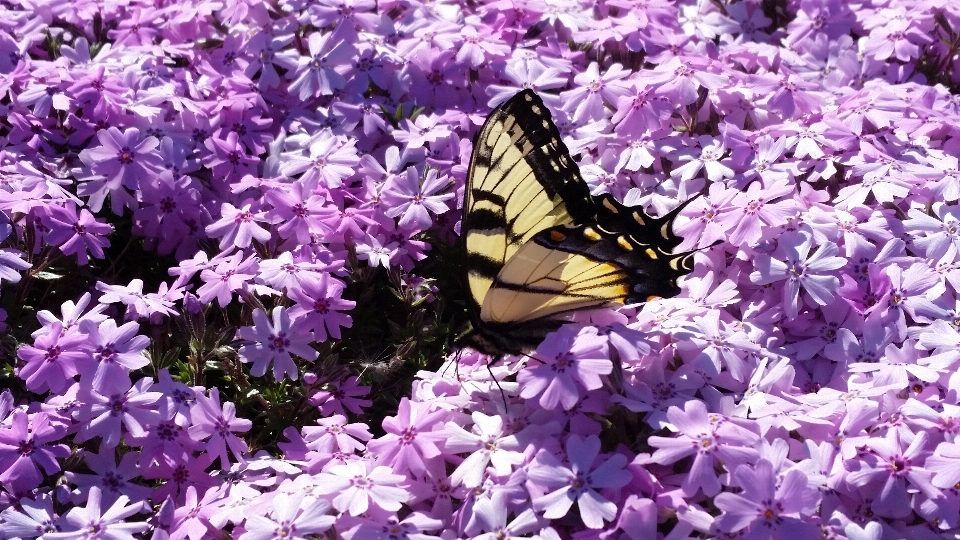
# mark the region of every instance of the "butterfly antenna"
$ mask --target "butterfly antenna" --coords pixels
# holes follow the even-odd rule
[[[490,363],[489,361],[486,365],[487,370],[490,376],[494,383],[497,387],[501,395],[504,404],[505,410],[508,410],[508,404],[505,392],[500,385],[498,380],[492,371],[491,366],[496,363],[503,360],[503,356],[500,355]]]

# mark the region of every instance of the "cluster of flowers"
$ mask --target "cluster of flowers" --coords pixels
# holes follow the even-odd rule
[[[320,533],[355,540],[382,538],[698,538],[960,538],[960,170],[960,99],[941,84],[959,85],[960,7],[949,2],[790,0],[765,13],[766,3],[639,0],[442,2],[350,0],[89,1],[0,4],[0,282],[4,295],[56,253],[84,263],[103,256],[115,227],[126,226],[156,253],[176,257],[171,282],[144,293],[143,282],[96,284],[90,292],[38,317],[40,326],[18,350],[17,375],[34,398],[0,394],[0,533],[3,538],[214,538],[225,530],[244,539],[303,538]],[[314,398],[323,416],[317,425],[284,431],[283,456],[250,455],[243,437],[253,425],[213,388],[185,385],[163,369],[150,374],[144,325],[241,302],[285,306],[255,310],[236,353],[255,378],[298,379],[318,355],[314,343],[340,339],[355,303],[342,297],[349,251],[368,264],[413,272],[430,251],[422,232],[449,238],[456,225],[473,135],[489,109],[525,87],[541,92],[591,188],[660,215],[693,198],[675,227],[686,249],[704,248],[679,297],[607,313],[589,314],[549,337],[534,355],[489,365],[489,359],[465,350],[437,372],[423,372],[395,414],[374,429],[360,421],[366,389],[352,376]]]

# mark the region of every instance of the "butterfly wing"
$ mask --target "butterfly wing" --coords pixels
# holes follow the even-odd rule
[[[507,261],[538,232],[557,225],[592,219],[595,204],[575,162],[571,158],[543,101],[533,91],[527,90],[518,94],[494,110],[487,119],[476,140],[470,166],[464,204],[463,232],[470,307],[476,323],[479,319],[480,309],[492,283]]]
[[[482,306],[481,317],[482,321],[517,325],[540,319],[551,318],[573,311],[611,305],[643,302],[657,296],[672,296],[678,293],[677,278],[689,272],[692,266],[692,253],[671,255],[654,246],[642,244],[628,234],[603,229],[596,225],[567,225],[547,229],[536,235],[532,241],[523,245],[505,265],[492,284]]]

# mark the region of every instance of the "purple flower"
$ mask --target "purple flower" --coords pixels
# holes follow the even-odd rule
[[[786,538],[802,540],[817,540],[822,538],[820,529],[815,523],[814,518],[820,495],[815,486],[810,485],[804,472],[799,469],[790,469],[779,481],[770,460],[760,459],[753,465],[740,465],[733,471],[733,480],[744,490],[737,494],[726,492],[717,495],[713,501],[723,513],[715,521],[716,527],[726,533],[733,533],[749,527],[744,539],[773,539]]]
[[[600,494],[597,490],[608,488],[621,488],[630,482],[630,475],[625,468],[629,460],[622,454],[612,454],[609,458],[595,466],[600,450],[600,439],[592,435],[584,438],[571,434],[567,440],[565,458],[562,463],[552,452],[542,449],[528,469],[528,478],[546,493],[532,500],[535,511],[543,511],[543,517],[550,519],[559,519],[566,516],[575,501],[578,505],[580,518],[588,528],[597,529],[603,527],[604,522],[613,520],[617,513],[617,505]]]
[[[889,429],[885,437],[870,437],[865,444],[872,452],[855,461],[848,461],[847,466],[853,469],[847,476],[847,481],[856,486],[863,488],[870,486],[869,492],[875,495],[870,507],[877,515],[894,518],[904,518],[911,514],[910,495],[907,489],[908,480],[911,487],[931,499],[941,496],[941,492],[931,481],[934,473],[926,469],[922,466],[929,434],[923,431],[915,435],[907,448],[902,449],[901,430]]]
[[[9,493],[24,493],[38,487],[43,479],[43,473],[51,475],[61,470],[57,458],[63,459],[69,455],[69,450],[65,444],[53,444],[62,438],[65,430],[61,418],[52,423],[50,415],[43,412],[28,414],[17,409],[0,428],[0,482]]]
[[[320,499],[305,500],[305,494],[301,493],[291,495],[284,493],[279,493],[272,501],[272,507],[268,516],[252,515],[247,517],[244,526],[246,532],[239,536],[240,540],[267,540],[281,538],[292,540],[305,540],[329,529],[333,524],[336,518],[327,514],[331,507],[327,501]]]
[[[236,252],[228,258],[219,260],[216,266],[211,269],[203,269],[200,276],[205,283],[196,290],[201,303],[208,303],[216,298],[220,307],[226,307],[230,302],[234,291],[242,290],[255,278],[258,264],[256,257],[252,255],[244,259],[242,252]]]
[[[562,96],[568,103],[576,105],[572,115],[572,121],[577,122],[584,120],[595,120],[605,117],[604,103],[616,103],[618,99],[630,94],[629,86],[621,80],[625,78],[631,73],[623,69],[622,65],[615,63],[604,69],[604,74],[600,74],[599,65],[595,62],[591,62],[585,71],[574,77],[575,88],[566,92]]]
[[[787,180],[776,180],[768,183],[752,182],[746,191],[735,195],[731,202],[732,206],[741,210],[727,212],[718,217],[726,227],[733,227],[728,241],[735,246],[755,244],[762,236],[764,227],[783,223],[796,213],[796,203],[788,199],[777,202],[771,202],[795,192],[795,185]]]
[[[102,538],[107,538],[120,540],[133,539],[133,534],[145,532],[149,527],[147,522],[127,522],[126,518],[147,509],[146,504],[142,502],[128,504],[129,500],[128,496],[121,496],[104,512],[101,507],[102,492],[98,487],[92,487],[89,492],[86,507],[73,507],[63,516],[67,525],[63,528],[73,529],[72,531],[51,533],[43,536],[55,540],[94,540]]]
[[[225,139],[209,138],[204,141],[204,145],[209,152],[204,155],[203,164],[211,169],[213,175],[225,183],[238,180],[248,174],[256,174],[257,161],[254,156],[249,155],[246,149],[240,140],[236,132],[230,131]]]
[[[383,428],[387,434],[369,442],[367,446],[368,450],[376,455],[378,464],[391,466],[395,473],[411,473],[419,476],[426,471],[430,463],[438,459],[442,454],[437,445],[449,435],[441,429],[442,423],[448,416],[447,411],[435,410],[429,403],[413,402],[406,398],[402,398],[398,407],[397,416],[384,419]]]
[[[524,461],[523,450],[525,445],[521,444],[517,436],[505,433],[503,417],[486,415],[475,411],[472,415],[477,434],[466,431],[455,422],[448,422],[445,427],[449,435],[444,442],[443,447],[446,452],[455,453],[471,452],[469,456],[463,460],[450,477],[452,485],[462,485],[471,488],[481,486],[487,468],[491,463],[498,476],[508,476],[514,467]]]
[[[946,441],[940,443],[935,450],[934,454],[928,457],[925,462],[925,468],[935,474],[932,480],[933,486],[946,490],[946,489],[955,488],[960,482],[960,443],[953,441]]]
[[[392,473],[388,467],[372,465],[369,461],[364,460],[329,467],[322,475],[324,482],[316,488],[315,492],[319,494],[336,494],[332,502],[334,507],[340,512],[345,512],[352,516],[357,516],[367,512],[371,503],[377,508],[389,511],[398,511],[410,498],[410,494],[397,485],[406,480],[406,476]]]
[[[188,429],[189,436],[197,441],[206,440],[205,450],[207,455],[206,463],[210,464],[219,458],[221,469],[228,469],[230,464],[227,453],[228,448],[240,461],[247,450],[247,444],[232,432],[248,432],[252,426],[252,421],[236,417],[236,406],[230,402],[225,402],[221,407],[218,387],[214,387],[209,390],[209,396],[198,396],[197,405],[193,408],[192,419],[193,423]]]
[[[927,234],[913,241],[915,245],[926,252],[927,257],[935,259],[944,255],[951,245],[956,250],[960,250],[960,206],[935,203],[931,209],[936,217],[932,217],[926,213],[914,208],[909,211],[910,219],[904,221],[904,226],[907,230],[926,233]]]
[[[358,240],[356,247],[357,255],[360,260],[367,260],[371,267],[381,266],[389,269],[391,265],[391,260],[395,258],[399,255],[399,242],[387,242],[380,236],[376,236],[366,235],[366,237]]]
[[[205,227],[205,232],[212,238],[220,238],[219,248],[225,251],[228,247],[249,248],[253,239],[262,244],[267,242],[271,237],[270,231],[260,226],[265,220],[262,212],[255,212],[250,209],[256,203],[251,201],[238,208],[229,203],[222,203],[221,208],[221,219]]]
[[[265,311],[256,308],[252,315],[255,325],[240,328],[239,337],[252,343],[242,346],[237,352],[242,362],[252,362],[251,375],[259,377],[264,375],[269,364],[273,363],[273,376],[278,381],[282,381],[286,375],[293,380],[298,380],[299,372],[291,355],[294,354],[301,358],[312,361],[318,357],[319,353],[308,345],[314,341],[314,334],[309,331],[300,331],[299,326],[293,326],[285,307],[281,306],[273,309],[273,324],[268,320]]]
[[[370,387],[360,385],[358,377],[352,376],[344,380],[330,383],[330,390],[323,390],[311,396],[310,401],[317,406],[323,415],[338,414],[344,414],[348,411],[358,414],[363,414],[363,408],[368,407],[373,403],[369,400],[358,397],[370,394]]]
[[[98,301],[103,304],[107,304],[119,302],[127,306],[126,315],[127,320],[135,320],[139,318],[149,318],[153,319],[155,315],[162,316],[170,316],[175,314],[174,305],[174,300],[164,298],[162,293],[166,292],[166,284],[162,284],[161,293],[142,293],[143,281],[139,279],[133,279],[128,286],[111,285],[98,281],[96,287],[104,293]]]
[[[53,507],[53,500],[49,494],[41,494],[34,499],[28,498],[22,498],[17,506],[11,506],[0,512],[0,521],[3,525],[5,533],[12,538],[33,538],[61,531],[65,524],[62,518],[55,513]]]
[[[88,358],[90,348],[86,335],[76,332],[65,332],[62,325],[58,320],[49,327],[47,332],[36,337],[33,345],[24,345],[17,350],[18,357],[25,362],[18,372],[18,376],[26,382],[27,388],[34,392],[40,393],[48,390],[56,394],[61,393],[78,373],[78,365]]]
[[[302,244],[310,244],[313,237],[324,236],[330,232],[330,226],[326,221],[336,213],[335,209],[326,205],[323,196],[310,193],[302,180],[285,185],[285,189],[270,189],[264,196],[264,200],[269,203],[272,208],[266,212],[264,216],[269,223],[280,223],[276,228],[279,237],[287,239],[293,238]]]
[[[78,443],[99,436],[103,447],[114,448],[119,444],[123,433],[122,427],[132,437],[143,437],[146,433],[144,427],[156,423],[159,419],[156,404],[162,395],[158,392],[149,392],[153,380],[148,377],[138,380],[133,387],[122,391],[114,383],[106,394],[93,388],[82,388],[78,396],[82,403],[74,417],[82,424],[75,438]]]
[[[353,324],[350,316],[339,312],[354,309],[355,301],[343,300],[342,295],[345,286],[342,282],[323,271],[317,279],[309,279],[300,281],[299,286],[288,289],[289,298],[297,304],[290,309],[289,317],[299,325],[313,332],[319,342],[327,341],[330,337],[338,339],[341,337],[341,327],[350,328]]]
[[[786,281],[783,287],[782,302],[785,316],[791,318],[796,317],[799,311],[798,296],[801,285],[817,304],[825,306],[832,302],[839,287],[839,278],[829,273],[846,265],[846,259],[837,256],[838,250],[835,244],[829,243],[821,245],[815,254],[807,258],[813,241],[810,235],[804,232],[788,232],[780,236],[778,244],[778,259],[764,254],[758,255],[756,262],[757,269],[750,274],[750,280],[759,285],[766,285],[780,281]]]
[[[511,522],[507,522],[508,516],[507,493],[503,491],[497,491],[488,498],[480,498],[474,506],[474,512],[483,534],[471,536],[475,540],[511,540],[528,537],[524,535],[540,529],[543,525],[542,521],[536,515],[532,508],[528,508],[517,514]]]
[[[387,186],[383,194],[383,201],[388,207],[385,213],[388,217],[396,217],[400,215],[399,226],[404,228],[413,225],[421,229],[428,229],[433,223],[430,213],[441,214],[447,212],[450,208],[443,202],[454,198],[454,193],[437,193],[450,187],[452,181],[446,177],[438,176],[436,169],[428,169],[421,183],[421,175],[415,168],[409,167],[404,175],[395,175],[387,182]]]
[[[66,255],[77,254],[78,264],[85,265],[89,262],[88,251],[96,258],[102,259],[104,255],[103,248],[111,245],[108,239],[103,236],[111,233],[113,228],[108,224],[98,222],[93,215],[86,208],[80,209],[79,216],[72,204],[67,206],[52,205],[47,208],[49,213],[42,218],[49,229],[44,240],[51,245],[59,246],[62,252]]]
[[[118,465],[117,460],[117,448],[101,445],[98,453],[86,451],[81,451],[84,461],[93,474],[85,474],[68,471],[64,474],[73,485],[79,486],[81,495],[85,496],[89,488],[97,485],[103,492],[103,502],[110,505],[123,495],[139,500],[147,498],[151,493],[151,489],[133,482],[133,480],[140,477],[142,472],[137,463],[139,457],[136,452],[125,452]]]
[[[287,45],[293,39],[293,35],[275,36],[265,29],[252,37],[246,44],[246,49],[250,51],[252,59],[244,71],[245,76],[253,78],[259,72],[258,85],[261,91],[279,86],[281,80],[277,68],[288,70],[295,68],[297,64],[297,52],[292,50],[285,50]]]
[[[534,357],[542,363],[533,367],[527,367],[518,374],[517,381],[521,386],[520,396],[526,400],[540,395],[539,404],[546,409],[555,409],[559,404],[565,409],[570,409],[581,399],[586,391],[596,390],[603,385],[601,376],[610,374],[614,366],[607,356],[606,339],[599,336],[591,329],[584,328],[576,329],[572,326],[566,325],[539,346]]]
[[[81,379],[98,391],[107,394],[115,392],[126,392],[130,385],[129,373],[150,364],[148,358],[142,354],[151,341],[145,336],[138,335],[140,325],[135,322],[129,322],[118,327],[113,319],[106,319],[98,324],[91,320],[85,320],[80,322],[80,331],[87,334],[93,362],[92,370],[88,365],[81,367],[80,375]]]
[[[877,316],[887,325],[895,330],[896,339],[901,340],[907,337],[907,318],[916,321],[928,321],[927,316],[936,317],[946,315],[945,310],[937,306],[926,297],[927,292],[938,283],[937,275],[931,271],[928,265],[917,261],[904,271],[899,265],[894,264],[888,265],[885,269],[886,274],[890,277],[890,290],[885,311],[877,311]]]
[[[294,153],[284,154],[284,161],[280,169],[281,173],[289,177],[302,173],[299,179],[303,185],[305,192],[311,193],[319,186],[329,189],[337,188],[343,185],[345,179],[353,176],[360,162],[354,139],[336,136],[328,130],[319,132],[307,142],[306,147],[308,154]]]
[[[343,75],[346,71],[356,52],[349,44],[343,41],[343,31],[328,32],[313,32],[308,39],[309,55],[304,55],[298,60],[296,68],[291,77],[290,91],[298,93],[301,100],[305,100],[311,97],[328,96],[345,86],[347,82]],[[368,87],[363,85],[364,90]]]
[[[693,497],[701,488],[706,496],[717,495],[721,486],[714,467],[721,462],[729,471],[740,465],[752,463],[759,455],[753,446],[758,439],[758,435],[737,426],[720,415],[708,413],[706,406],[700,401],[687,401],[683,410],[673,406],[668,409],[667,418],[679,433],[673,438],[651,436],[648,440],[649,444],[657,449],[650,458],[653,462],[668,465],[693,454],[693,462],[683,480],[682,488],[685,495]]]
[[[122,132],[115,126],[96,133],[101,146],[81,151],[78,158],[95,173],[105,177],[108,183],[117,183],[129,189],[136,189],[144,182],[148,182],[161,170],[160,157],[155,151],[159,144],[159,140],[151,136],[141,138],[140,130],[134,127],[128,128]]]

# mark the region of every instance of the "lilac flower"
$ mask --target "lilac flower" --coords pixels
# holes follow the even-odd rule
[[[78,264],[85,265],[89,262],[88,251],[95,257],[102,259],[104,255],[103,248],[112,245],[104,236],[112,232],[113,228],[107,224],[97,221],[93,215],[85,208],[80,210],[79,215],[73,205],[63,206],[50,205],[48,209],[49,213],[43,220],[50,229],[45,238],[47,243],[58,246],[65,255],[77,254]]]
[[[311,402],[317,406],[323,415],[338,414],[344,414],[348,411],[358,414],[363,414],[363,409],[370,406],[372,402],[367,399],[363,399],[358,396],[367,396],[371,392],[369,387],[360,385],[358,377],[349,377],[345,380],[337,381],[330,384],[330,390],[323,390],[310,397]]]
[[[482,498],[477,501],[474,507],[476,518],[484,533],[472,537],[476,540],[513,540],[527,537],[525,535],[541,528],[543,524],[532,508],[528,508],[515,516],[511,522],[507,523],[508,516],[507,495],[505,491],[498,491],[488,498]]]
[[[292,40],[294,36],[275,36],[266,31],[261,31],[255,35],[247,42],[246,47],[252,54],[252,60],[244,70],[245,76],[252,77],[259,72],[258,85],[261,91],[278,86],[281,80],[277,70],[278,66],[286,71],[295,68],[297,64],[297,52],[290,50],[284,50],[286,45]]]
[[[139,279],[133,279],[128,286],[114,286],[98,281],[97,289],[105,293],[98,301],[103,304],[107,304],[119,302],[127,306],[126,319],[135,320],[142,317],[150,318],[155,314],[170,316],[175,314],[174,301],[164,299],[161,295],[154,293],[143,294],[143,281]]]
[[[88,335],[88,342],[92,350],[93,370],[82,368],[80,372],[81,380],[88,380],[92,387],[103,393],[124,392],[130,387],[129,372],[145,366],[150,362],[142,353],[149,343],[149,338],[137,334],[140,327],[136,322],[129,322],[118,327],[112,319],[106,319],[98,324],[91,320],[83,320],[80,324],[80,331]]]
[[[430,213],[441,214],[449,210],[448,206],[443,202],[454,198],[454,193],[436,193],[449,187],[451,182],[448,178],[438,176],[436,169],[429,169],[421,182],[421,175],[415,168],[411,167],[406,170],[406,175],[397,175],[388,180],[383,196],[383,202],[389,206],[385,213],[389,217],[401,216],[399,222],[399,227],[407,227],[414,225],[422,229],[428,229],[433,223]]]
[[[235,131],[230,131],[227,135],[226,139],[208,138],[204,141],[204,145],[209,152],[204,156],[203,164],[209,168],[217,178],[227,181],[236,181],[248,174],[256,174],[257,160],[249,154]]]
[[[367,260],[371,267],[381,266],[385,268],[390,268],[391,264],[391,260],[395,258],[399,255],[398,251],[399,245],[397,242],[386,242],[382,237],[368,235],[358,242],[356,247],[357,251],[357,255],[360,260]]]
[[[314,449],[331,453],[336,452],[352,453],[356,451],[365,449],[366,445],[365,441],[369,441],[372,437],[366,424],[358,423],[347,423],[345,417],[339,414],[327,418],[323,418],[317,421],[318,426],[314,427],[308,426],[303,427],[303,436],[304,442]]]
[[[245,525],[246,532],[240,536],[240,540],[266,540],[278,538],[286,538],[292,540],[306,539],[329,529],[333,524],[336,518],[331,515],[326,515],[330,508],[330,504],[322,499],[315,500],[305,503],[303,493],[292,495],[280,492],[272,501],[271,517],[252,515],[246,518]]]
[[[723,215],[738,210],[733,201],[739,192],[733,189],[729,189],[720,183],[715,183],[710,186],[708,194],[694,199],[681,215],[689,216],[689,221],[675,225],[674,232],[685,240],[675,249],[682,251],[695,247],[700,248],[712,245],[719,240],[725,240],[732,225],[727,219],[722,219]]]
[[[198,297],[202,303],[207,303],[216,298],[220,307],[225,307],[230,302],[233,292],[244,289],[247,283],[255,279],[258,261],[253,255],[244,259],[242,252],[237,252],[229,257],[218,262],[216,266],[211,269],[203,269],[200,276],[205,284],[197,289]]]
[[[941,316],[945,314],[943,310],[931,302],[926,296],[928,292],[937,282],[937,277],[924,263],[916,262],[904,271],[896,264],[888,265],[885,269],[886,274],[890,277],[890,291],[885,311],[878,312],[878,316],[886,323],[896,330],[896,337],[901,340],[906,337],[907,327],[907,316],[913,320],[925,321],[927,316]]]
[[[32,490],[40,485],[44,474],[51,475],[61,470],[57,458],[65,458],[70,454],[65,444],[53,444],[63,437],[65,429],[61,421],[52,422],[51,416],[43,412],[29,414],[19,410],[13,413],[7,422],[0,426],[0,482],[9,493],[26,492]]]
[[[344,284],[323,271],[317,279],[310,279],[299,282],[300,286],[288,289],[288,296],[297,304],[290,309],[289,315],[295,322],[313,333],[317,341],[327,341],[330,337],[338,339],[341,337],[340,327],[352,328],[352,320],[350,316],[339,312],[355,308],[355,302],[342,299]]]
[[[285,160],[280,170],[285,176],[292,176],[303,173],[300,178],[306,192],[312,192],[319,186],[331,189],[340,187],[345,179],[353,175],[360,161],[355,145],[356,141],[351,138],[339,137],[324,129],[312,137],[307,145],[308,155],[301,155],[300,152],[288,154],[284,154]]]
[[[490,27],[484,26],[464,26],[461,31],[462,43],[457,50],[456,59],[458,63],[465,64],[473,68],[477,68],[484,64],[486,59],[499,59],[509,55],[510,49],[507,45],[499,41]]]
[[[0,284],[5,280],[11,283],[16,283],[20,282],[21,278],[20,272],[31,268],[32,264],[22,259],[24,254],[17,250],[2,248],[0,251]],[[5,226],[4,229],[9,230],[9,226]]]
[[[710,64],[708,60],[686,56],[682,58],[678,57],[661,64],[646,80],[648,84],[659,85],[659,91],[664,94],[674,96],[677,102],[682,105],[688,105],[695,101],[700,88],[715,89],[720,87],[723,83],[723,77],[708,70]]]
[[[933,486],[946,490],[954,487],[960,483],[960,449],[960,444],[955,441],[946,441],[940,443],[935,450],[933,455],[929,456],[925,461],[925,468],[935,474],[932,480]]]
[[[238,208],[229,203],[223,203],[221,207],[221,216],[220,220],[207,226],[204,231],[212,238],[220,238],[219,248],[223,250],[233,246],[240,248],[247,248],[251,245],[251,241],[255,240],[261,243],[266,243],[271,237],[270,231],[261,227],[258,223],[265,221],[262,212],[254,212],[250,209],[255,203],[251,201]]]
[[[378,508],[389,511],[397,511],[410,497],[409,493],[396,485],[407,479],[404,475],[393,474],[388,467],[372,465],[369,461],[359,461],[340,465],[334,465],[321,475],[325,481],[315,489],[318,494],[336,494],[332,502],[334,507],[340,512],[345,512],[353,516],[364,514],[370,509],[371,502]]]
[[[298,326],[293,326],[285,307],[281,306],[273,309],[273,324],[268,320],[265,312],[259,308],[253,311],[254,327],[246,326],[239,329],[239,337],[252,343],[242,346],[237,352],[242,362],[252,362],[251,375],[258,377],[265,375],[267,366],[272,362],[274,379],[281,382],[286,375],[293,380],[297,380],[299,375],[298,368],[291,355],[294,354],[301,358],[312,361],[318,357],[319,353],[308,345],[314,341],[314,335],[311,331],[301,332]]]
[[[101,146],[81,151],[79,157],[94,173],[104,176],[108,182],[118,182],[129,189],[137,189],[141,183],[148,180],[161,170],[159,154],[154,151],[159,145],[159,139],[149,136],[141,138],[139,129],[132,127],[122,132],[114,126],[96,133]]]
[[[929,436],[926,431],[916,434],[906,449],[902,449],[901,430],[890,429],[885,437],[872,437],[865,442],[873,453],[849,465],[855,468],[847,475],[847,481],[856,486],[863,488],[871,485],[871,492],[876,494],[870,507],[877,515],[894,518],[902,518],[911,514],[910,497],[907,488],[907,483],[927,497],[933,499],[942,495],[932,482],[933,472],[927,470],[921,466],[925,449]]]
[[[571,409],[583,395],[583,391],[595,390],[603,386],[600,376],[611,374],[612,366],[606,351],[606,340],[582,328],[578,330],[570,326],[564,326],[555,334],[553,339],[546,340],[538,347],[535,358],[541,361],[541,365],[526,368],[518,374],[517,382],[522,386],[520,396],[527,400],[539,395],[539,404],[546,409],[555,409],[559,403],[565,409]]]
[[[478,434],[468,432],[454,422],[448,422],[445,427],[449,434],[443,445],[445,451],[453,453],[472,452],[449,477],[453,485],[463,485],[471,489],[481,485],[487,466],[492,464],[498,476],[506,476],[511,473],[513,467],[523,462],[524,458],[522,451],[524,447],[516,435],[504,433],[503,417],[486,415],[475,411],[472,416]]]
[[[264,200],[273,207],[266,211],[264,218],[270,223],[280,223],[276,230],[280,237],[285,239],[294,238],[301,244],[308,244],[312,242],[311,236],[320,236],[328,233],[330,227],[326,221],[335,213],[335,209],[329,207],[324,204],[324,196],[309,193],[306,187],[302,181],[297,181],[287,185],[287,189],[270,189],[264,196]]]
[[[53,501],[49,494],[41,494],[34,499],[28,498],[21,498],[17,506],[11,506],[0,512],[0,523],[3,523],[5,533],[12,538],[33,538],[61,531],[66,525],[62,517],[55,513],[53,507]]]
[[[85,474],[68,471],[64,474],[71,483],[80,487],[80,493],[84,496],[90,487],[99,486],[103,492],[103,503],[108,504],[114,503],[122,494],[138,500],[145,499],[151,494],[151,489],[145,486],[139,485],[131,480],[141,477],[142,471],[137,463],[138,457],[136,452],[124,453],[118,465],[116,448],[105,445],[101,445],[99,453],[85,451],[81,453],[86,464],[94,474]]]
[[[64,520],[72,531],[51,533],[44,536],[56,540],[94,540],[100,538],[114,538],[118,540],[134,539],[133,534],[145,532],[149,527],[147,522],[125,522],[126,518],[146,510],[144,502],[128,504],[129,499],[126,495],[121,496],[106,510],[102,511],[101,505],[102,491],[97,487],[92,487],[89,492],[86,507],[73,507],[64,516]]]
[[[910,219],[903,222],[908,231],[914,231],[928,233],[921,238],[917,238],[913,243],[918,247],[924,250],[929,258],[938,258],[944,255],[952,244],[955,250],[960,250],[960,206],[935,203],[932,209],[936,218],[932,217],[917,209],[913,208],[909,210]]]
[[[751,184],[746,191],[736,195],[731,202],[734,207],[742,209],[738,212],[734,211],[725,213],[718,217],[728,227],[734,227],[727,241],[734,245],[751,245],[757,242],[763,234],[763,227],[776,223],[783,223],[796,212],[796,203],[791,200],[772,202],[794,192],[795,188],[793,184],[786,180],[775,180],[762,187],[760,182],[756,181]]]
[[[757,270],[750,274],[750,280],[760,286],[786,280],[783,288],[782,303],[785,315],[791,318],[796,317],[799,311],[798,296],[801,285],[817,304],[824,306],[832,302],[839,287],[839,279],[835,276],[827,273],[838,269],[846,264],[846,259],[836,256],[838,249],[835,244],[825,244],[820,246],[816,253],[808,258],[808,254],[812,245],[812,238],[806,232],[788,232],[780,236],[777,251],[783,260],[762,254],[758,256],[756,263]]]
[[[209,390],[209,397],[198,396],[197,404],[193,411],[192,418],[193,422],[188,429],[190,437],[198,441],[207,439],[206,450],[209,464],[219,458],[221,469],[228,469],[230,463],[227,453],[227,448],[240,460],[247,451],[247,444],[232,432],[248,432],[252,425],[251,421],[236,417],[236,406],[230,402],[220,403],[219,389],[214,387]]]
[[[383,436],[368,442],[367,449],[376,455],[378,464],[391,466],[393,471],[397,473],[410,472],[419,476],[426,471],[431,461],[437,460],[442,454],[437,444],[447,437],[441,425],[448,415],[444,410],[433,410],[429,403],[413,402],[403,397],[398,407],[397,416],[386,418],[383,422],[383,428],[387,433]]]
[[[760,459],[753,465],[740,465],[733,471],[733,480],[744,490],[737,494],[727,492],[716,495],[715,503],[723,512],[714,523],[724,533],[731,533],[750,527],[745,538],[784,538],[814,540],[821,538],[821,531],[813,521],[820,495],[816,488],[808,483],[806,475],[800,469],[790,469],[779,481],[770,460]]]
[[[136,382],[131,389],[122,390],[115,384],[111,385],[108,393],[101,392],[93,388],[81,390],[79,397],[83,403],[74,416],[82,424],[75,438],[78,443],[99,436],[104,448],[115,448],[120,442],[124,427],[131,437],[142,437],[146,435],[144,427],[155,423],[160,419],[155,405],[162,395],[158,392],[149,392],[154,380],[147,377]]]
[[[544,450],[538,452],[528,471],[528,478],[547,493],[533,500],[533,506],[535,510],[544,512],[543,517],[550,519],[564,518],[575,501],[578,505],[580,517],[586,527],[597,529],[602,528],[605,521],[611,521],[616,517],[617,505],[600,494],[597,489],[624,487],[631,480],[625,469],[627,458],[621,454],[614,454],[595,467],[600,450],[600,440],[595,436],[589,436],[584,439],[576,435],[571,435],[567,438],[565,459],[563,463],[551,452]]]
[[[37,319],[44,326],[31,335],[35,338],[50,331],[54,323],[59,323],[65,331],[76,329],[82,320],[90,320],[97,324],[108,318],[101,313],[106,310],[108,306],[101,304],[96,304],[90,311],[86,311],[92,299],[91,293],[85,292],[76,303],[68,300],[61,304],[61,317],[58,317],[48,310],[42,310],[37,313]]]
[[[675,168],[670,173],[671,177],[684,181],[688,181],[695,177],[703,169],[707,178],[713,183],[720,182],[724,179],[732,176],[735,172],[725,164],[722,159],[726,152],[724,142],[709,136],[703,135],[697,139],[701,149],[698,156],[694,152],[680,155],[678,160],[687,162]]]
[[[65,332],[61,323],[57,321],[48,328],[48,332],[37,336],[33,344],[20,347],[17,352],[18,357],[26,363],[18,371],[18,376],[26,382],[27,388],[34,392],[40,393],[48,390],[56,394],[61,393],[79,372],[78,365],[88,358],[90,348],[86,335],[76,332]]]
[[[863,179],[840,189],[835,202],[839,208],[847,210],[863,203],[870,194],[880,202],[891,202],[896,199],[905,197],[909,192],[908,182],[899,174],[889,169],[897,160],[876,150],[872,150],[868,147],[853,165],[853,174]]]
[[[714,368],[716,373],[720,373],[721,364],[725,364],[731,375],[735,380],[743,382],[745,378],[745,358],[748,354],[760,352],[760,347],[751,341],[745,332],[729,328],[725,323],[721,328],[719,311],[713,310],[705,316],[695,318],[691,328],[697,327],[680,346],[680,350],[695,350],[695,356],[690,363],[695,363],[702,358],[709,362]]]
[[[316,32],[311,34],[308,39],[309,55],[302,56],[297,62],[296,68],[291,77],[290,91],[298,93],[301,101],[311,97],[327,96],[344,87],[347,82],[343,75],[347,71],[347,67],[354,56],[355,52],[343,39],[342,32],[336,31],[330,33]],[[365,84],[362,89],[367,89]]]
[[[574,78],[575,87],[563,96],[569,103],[577,105],[572,114],[573,121],[577,122],[588,119],[595,120],[603,117],[605,112],[603,107],[604,101],[608,103],[616,103],[620,97],[627,96],[630,92],[628,85],[621,80],[628,76],[629,72],[623,69],[622,65],[615,63],[605,69],[602,76],[599,71],[599,65],[593,61],[583,73],[578,74]]]
[[[719,492],[721,486],[714,466],[721,461],[728,470],[751,463],[759,456],[753,445],[759,439],[756,434],[725,421],[721,415],[709,414],[704,404],[699,401],[688,401],[683,410],[673,406],[668,409],[667,418],[680,434],[672,438],[651,436],[648,441],[651,446],[658,448],[650,459],[654,462],[667,465],[694,454],[693,462],[682,484],[683,493],[691,497],[701,488],[705,495],[712,496]]]

